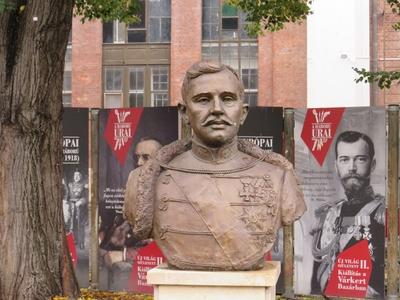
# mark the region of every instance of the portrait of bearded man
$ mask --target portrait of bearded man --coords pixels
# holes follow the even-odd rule
[[[384,273],[384,248],[385,200],[384,196],[375,193],[370,184],[371,173],[376,169],[375,150],[374,144],[368,135],[355,131],[344,131],[337,137],[335,145],[335,168],[346,197],[322,206],[316,210],[317,226],[313,230],[313,250],[314,262],[311,289],[312,294],[323,293],[330,279],[331,274],[338,255],[343,251],[363,240],[367,240],[372,263],[372,271],[366,295],[368,297],[383,296],[383,285],[379,277]]]

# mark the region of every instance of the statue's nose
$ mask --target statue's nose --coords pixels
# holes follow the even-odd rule
[[[219,97],[214,97],[213,103],[212,106],[212,113],[217,114],[221,114],[223,113],[223,109],[221,99],[217,98]]]

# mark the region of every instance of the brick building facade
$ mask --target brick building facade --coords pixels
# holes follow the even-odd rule
[[[295,107],[307,107],[307,21],[300,24],[288,24],[284,30],[254,38],[248,36],[244,29],[245,17],[243,13],[226,4],[221,0],[145,0],[141,17],[141,23],[128,25],[117,22],[103,24],[98,21],[81,24],[78,18],[74,18],[72,30],[72,42],[67,52],[66,73],[64,84],[64,105],[79,107],[120,107],[176,105],[180,99],[180,87],[185,71],[192,63],[201,59],[213,59],[229,64],[241,73],[246,91],[246,101],[251,105]],[[382,70],[391,70],[400,67],[400,34],[390,27],[396,19],[382,0],[378,0],[374,19],[371,12],[370,40],[375,42],[375,49],[371,46],[371,64],[378,60],[377,69]],[[371,104],[381,105],[399,102],[400,93],[397,86],[388,91],[371,90]]]
[[[400,17],[392,13],[392,10],[385,0],[378,0],[375,18],[377,25],[376,41],[377,55],[371,59],[372,63],[375,61],[377,62],[377,70],[379,71],[383,70],[388,71],[400,70],[400,31],[396,31],[393,26],[396,22],[400,22]],[[376,105],[400,104],[400,88],[398,84],[395,84],[389,89],[382,90],[376,89]]]

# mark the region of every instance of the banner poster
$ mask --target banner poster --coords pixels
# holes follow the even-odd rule
[[[80,287],[88,287],[89,283],[88,273],[89,259],[90,235],[88,209],[88,109],[84,108],[64,108],[62,125],[63,127],[63,176],[62,180],[63,196],[63,211],[68,245],[78,281]]]
[[[99,288],[104,290],[131,291],[143,293],[153,293],[152,287],[147,285],[146,280],[147,269],[155,266],[163,261],[162,253],[151,239],[143,240],[137,240],[132,237],[130,224],[123,218],[123,210],[125,189],[130,172],[144,164],[161,146],[168,144],[178,139],[178,113],[176,107],[154,107],[150,108],[109,109],[101,110],[99,116],[99,229],[100,257]]]
[[[300,109],[295,111],[295,165],[306,200],[307,211],[295,226],[295,293],[300,294],[322,294],[329,297],[364,298],[382,299],[384,295],[384,256],[385,234],[385,193],[386,155],[385,108],[364,107],[362,108],[324,108]]]
[[[283,108],[279,107],[250,107],[248,115],[244,123],[240,128],[238,135],[240,139],[248,140],[265,150],[270,150],[278,153],[282,152],[283,119]]]
[[[240,139],[244,139],[254,143],[265,150],[270,150],[277,153],[282,154],[283,146],[283,107],[250,107],[248,115],[244,123],[240,128],[238,135]],[[283,231],[279,229],[279,234],[271,251],[266,257],[267,260],[283,261]],[[283,293],[284,289],[283,277],[282,272],[276,287],[276,291],[279,293]]]

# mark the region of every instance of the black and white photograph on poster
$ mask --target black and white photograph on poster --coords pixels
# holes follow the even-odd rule
[[[283,107],[250,107],[248,115],[244,123],[240,128],[238,135],[240,139],[248,140],[265,150],[269,150],[277,153],[282,154],[283,140]],[[271,251],[265,259],[283,262],[283,231],[280,229],[274,245]],[[278,293],[283,293],[284,284],[283,279],[283,275],[280,275],[276,288]]]
[[[82,108],[64,108],[63,119],[63,176],[62,180],[63,198],[63,212],[68,245],[78,281],[80,287],[88,287],[89,283],[88,274],[89,258],[90,236],[88,213],[88,109]]]
[[[159,148],[174,141],[178,138],[178,113],[176,107],[155,107],[149,108],[114,109],[101,110],[99,116],[99,230],[100,252],[100,289],[120,291],[133,290],[133,279],[132,269],[136,255],[141,248],[149,244],[152,240],[136,240],[130,234],[131,228],[128,222],[123,217],[124,198],[128,177],[131,172],[145,163],[148,159],[152,157]]]
[[[300,294],[323,294],[327,296],[343,297],[372,298],[381,299],[384,295],[385,192],[386,157],[385,108],[328,108],[300,109],[295,111],[295,168],[301,182],[307,206],[307,211],[295,226],[295,293]]]

